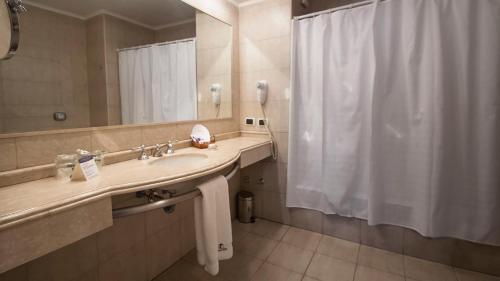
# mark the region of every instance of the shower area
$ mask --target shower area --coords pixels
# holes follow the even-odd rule
[[[500,217],[500,122],[498,112],[500,97],[500,32],[500,1],[440,0],[388,0],[359,2],[293,17],[292,24],[291,87],[287,174],[286,207],[292,210],[314,210],[308,218],[313,218],[317,212],[323,215],[322,231],[350,240],[357,239],[391,251],[416,253],[419,257],[453,265],[463,263],[499,275]],[[473,249],[481,249],[492,261],[476,261],[468,254]],[[350,235],[361,223],[361,239]],[[461,261],[460,255],[468,256],[468,262]],[[401,238],[403,245],[391,243]]]

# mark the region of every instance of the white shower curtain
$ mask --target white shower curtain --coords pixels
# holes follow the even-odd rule
[[[196,64],[195,41],[189,40],[148,46],[143,48],[119,51],[119,72],[122,119],[122,124],[129,124],[191,120],[195,120],[197,115],[196,84]]]
[[[291,103],[287,206],[316,209],[328,214],[337,214],[367,219],[370,224],[390,224],[409,227],[429,237],[453,237],[500,246],[500,122],[498,114],[500,99],[500,0],[391,0],[383,2],[294,21],[292,98]]]

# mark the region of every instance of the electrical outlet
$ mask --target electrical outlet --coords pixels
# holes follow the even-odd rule
[[[257,122],[257,125],[260,126],[265,126],[267,123],[267,119],[263,118],[259,118]]]
[[[251,126],[255,126],[255,118],[253,117],[246,117],[245,120],[245,125]]]

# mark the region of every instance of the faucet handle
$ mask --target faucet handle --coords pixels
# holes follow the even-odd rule
[[[167,149],[166,153],[169,154],[173,154],[175,151],[174,144],[178,142],[177,140],[169,140],[167,144]]]
[[[143,144],[135,148],[130,149],[133,151],[140,151],[140,156],[139,154],[138,160],[145,160],[149,159],[149,157],[145,149],[145,145]]]
[[[170,140],[169,139],[168,144],[174,144],[178,142],[178,140],[174,139]]]

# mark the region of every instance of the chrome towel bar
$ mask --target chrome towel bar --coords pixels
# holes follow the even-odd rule
[[[192,199],[198,196],[201,196],[201,192],[197,189],[193,190],[193,191],[169,198],[157,201],[152,203],[141,205],[136,206],[113,209],[112,214],[113,218],[123,217],[140,213],[160,208],[163,208],[175,205],[181,202]],[[229,181],[236,173],[240,167],[239,163],[236,163],[233,168],[225,177]]]

